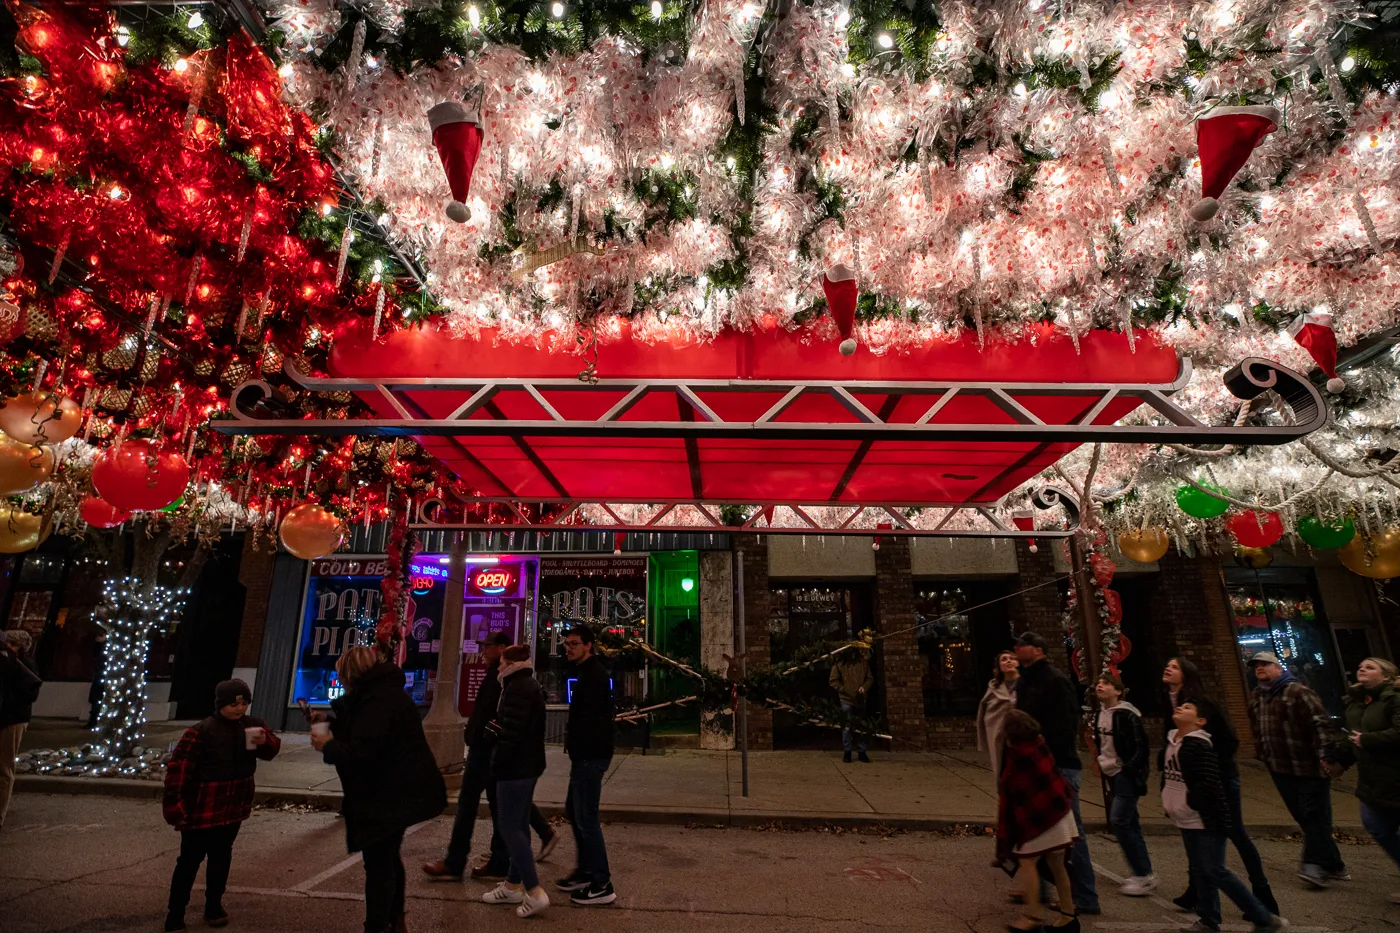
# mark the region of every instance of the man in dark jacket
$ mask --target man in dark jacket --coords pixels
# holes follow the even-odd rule
[[[1079,835],[1073,845],[1068,864],[1076,910],[1084,914],[1098,914],[1100,910],[1093,869],[1081,818],[1079,799],[1082,767],[1077,748],[1077,731],[1082,718],[1078,693],[1066,674],[1057,669],[1046,657],[1047,641],[1035,632],[1026,631],[1015,641],[1015,651],[1022,670],[1016,688],[1017,706],[1040,722],[1044,738],[1055,758],[1058,768],[1072,789],[1072,806]]]
[[[576,843],[577,863],[574,873],[556,883],[559,889],[570,892],[572,903],[582,906],[610,904],[616,900],[599,815],[602,784],[611,762],[614,749],[614,707],[609,674],[601,659],[595,654],[593,633],[587,626],[579,625],[566,632],[565,645],[567,658],[574,666],[565,747],[571,761],[570,779],[565,811],[571,822]]]
[[[42,682],[23,655],[14,650],[10,645],[13,635],[23,635],[28,638],[27,633],[7,633],[5,638],[0,640],[0,827],[3,825],[12,793],[14,778],[14,762],[19,752],[22,736],[31,717],[32,706],[38,696]]]
[[[482,644],[481,654],[488,666],[464,730],[467,752],[457,810],[445,859],[423,864],[422,871],[435,880],[461,880],[466,872],[482,794],[486,794],[492,825],[489,855],[484,863],[470,868],[471,878],[481,880],[503,880],[509,868],[509,854],[497,825],[497,802],[495,781],[490,766],[494,736],[485,727],[495,716],[501,693],[499,674],[502,651],[512,643],[505,632],[496,632]],[[543,842],[538,861],[546,860],[558,844],[558,836],[537,808],[532,803],[531,824]]]
[[[1293,676],[1272,652],[1259,652],[1249,662],[1258,682],[1250,698],[1250,711],[1259,732],[1258,752],[1286,806],[1304,834],[1299,877],[1315,889],[1328,888],[1332,882],[1351,880],[1332,834],[1331,790],[1326,761],[1333,753],[1326,725],[1330,718],[1316,693]]]

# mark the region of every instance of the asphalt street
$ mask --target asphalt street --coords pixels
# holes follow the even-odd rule
[[[993,845],[987,837],[918,833],[787,831],[612,824],[606,830],[619,902],[608,908],[574,908],[562,897],[541,917],[520,921],[503,908],[480,904],[481,884],[429,882],[418,871],[417,864],[440,855],[451,825],[443,818],[414,828],[403,845],[409,872],[409,929],[415,931],[542,929],[636,933],[680,930],[759,933],[822,933],[868,929],[977,933],[1001,932],[1016,910],[1006,903],[1007,878],[989,865]],[[163,823],[156,802],[29,793],[16,795],[0,839],[0,932],[88,933],[159,930],[179,837]],[[332,812],[264,809],[256,811],[238,838],[226,907],[233,916],[229,931],[355,931],[361,928],[362,867],[345,851],[341,824]],[[1387,895],[1400,889],[1400,874],[1376,846],[1347,839],[1343,850],[1354,879],[1325,892],[1305,891],[1295,875],[1298,842],[1265,838],[1259,845],[1293,933],[1349,933],[1400,928],[1400,907],[1388,905]],[[1110,837],[1090,838],[1103,896],[1103,916],[1085,919],[1084,929],[1114,933],[1172,933],[1192,918],[1174,911],[1168,900],[1183,886],[1185,871],[1179,840],[1167,835],[1148,838],[1162,886],[1157,897],[1129,899],[1115,893],[1125,864]],[[562,877],[572,865],[572,839],[566,834],[543,877]],[[1225,931],[1249,930],[1227,903]],[[199,890],[190,912],[191,930],[201,930]]]

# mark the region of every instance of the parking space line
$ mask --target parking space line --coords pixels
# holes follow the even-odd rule
[[[303,893],[311,892],[314,888],[338,874],[362,861],[362,853],[356,853],[314,876],[295,885],[289,891]],[[404,833],[405,837],[429,825],[431,821],[410,826]]]

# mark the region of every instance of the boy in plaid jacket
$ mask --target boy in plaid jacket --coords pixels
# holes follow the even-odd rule
[[[221,902],[230,869],[233,844],[242,822],[250,816],[254,797],[256,760],[271,760],[280,750],[280,741],[261,719],[246,715],[251,701],[251,689],[242,680],[222,681],[215,690],[216,713],[185,731],[167,765],[162,808],[167,822],[181,832],[181,848],[172,878],[165,932],[174,933],[185,930],[184,914],[200,864],[207,857],[205,920],[212,927],[227,925],[229,917]]]

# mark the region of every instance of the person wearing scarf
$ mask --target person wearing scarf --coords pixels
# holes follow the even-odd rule
[[[1025,914],[1008,925],[1013,932],[1052,929],[1068,933],[1080,933],[1078,914],[1056,910],[1054,923],[1040,916],[1040,883],[1035,864],[1044,857],[1055,883],[1060,907],[1073,904],[1070,880],[1066,866],[1066,853],[1078,836],[1072,808],[1072,789],[1056,767],[1055,758],[1040,731],[1040,724],[1024,710],[1014,710],[1007,715],[1000,782],[995,865],[1022,879]]]
[[[518,644],[504,650],[500,675],[502,690],[495,719],[486,727],[497,736],[491,762],[491,771],[497,783],[497,813],[498,827],[511,858],[507,879],[482,897],[485,903],[518,905],[515,913],[522,918],[539,913],[550,905],[548,894],[540,884],[530,838],[530,811],[534,789],[545,768],[545,702],[543,690],[534,676],[530,645]]]

